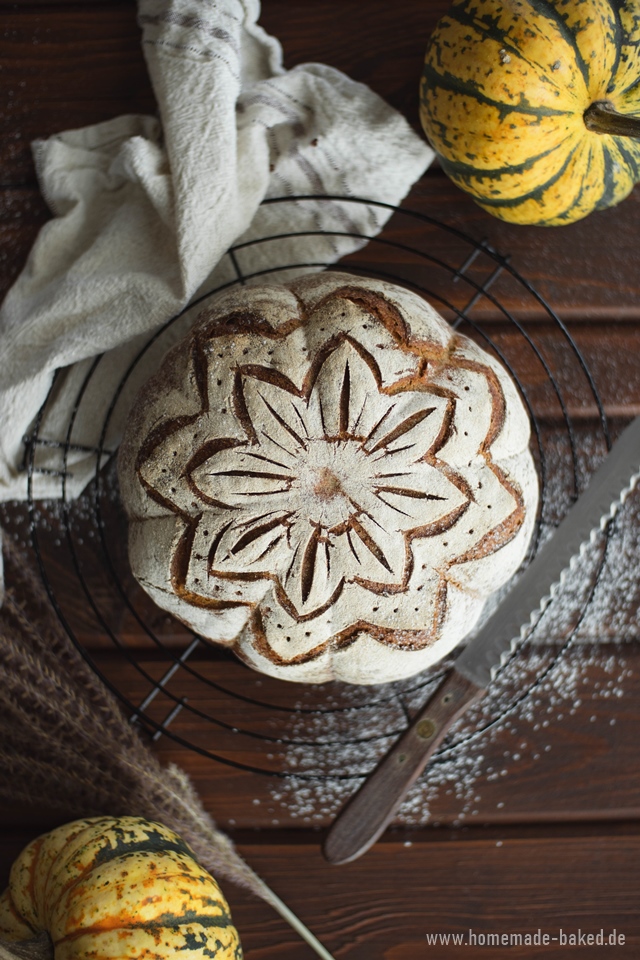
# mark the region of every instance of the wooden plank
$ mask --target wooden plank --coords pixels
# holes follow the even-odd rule
[[[154,112],[155,105],[141,50],[133,3],[5,6],[3,35],[0,39],[0,82],[7,97],[7,107],[0,119],[0,166],[4,190],[0,196],[0,244],[4,251],[0,269],[0,295],[7,289],[21,267],[39,226],[47,219],[46,207],[35,190],[16,189],[34,183],[29,141],[73,127],[94,123],[125,112]],[[561,230],[513,227],[487,215],[438,172],[434,172],[411,192],[408,204],[480,240],[486,239],[498,252],[511,255],[514,264],[564,318],[637,319],[640,301],[638,258],[635,229],[639,191],[616,209],[592,215],[588,220]],[[406,0],[393,5],[373,0],[364,17],[357,3],[340,6],[340,30],[335,30],[336,4],[331,0],[314,5],[314,18],[309,18],[307,4],[281,2],[265,5],[261,23],[283,41],[287,66],[310,60],[324,62],[344,70],[387,98],[417,126],[417,86],[426,37],[449,4],[441,0],[422,7]],[[432,244],[428,228],[403,222],[401,240],[437,250],[451,264],[458,267],[469,255],[464,243],[438,231]],[[504,274],[491,288],[508,309],[525,309],[521,298],[505,289],[508,277]],[[478,262],[467,273],[472,281],[483,283],[489,274]],[[496,310],[484,297],[473,315],[486,317]],[[474,291],[461,282],[458,306],[464,306]],[[594,230],[598,239],[598,257],[592,257]],[[539,309],[529,303],[528,315]],[[433,277],[427,272],[427,288]]]
[[[565,322],[636,323],[640,320],[640,256],[635,239],[640,200],[640,188],[617,208],[597,213],[584,221],[558,230],[507,225],[486,214],[441,174],[422,178],[404,203],[411,214],[398,214],[379,239],[344,261],[360,264],[358,272],[395,278],[423,292],[448,319],[456,319],[459,310],[476,322],[507,321],[509,317],[528,322],[549,320],[546,304]],[[35,186],[0,190],[0,295],[4,295],[24,263],[39,229],[50,218],[45,203]],[[484,240],[501,255],[509,255],[514,274],[502,269],[495,259],[481,252],[456,280],[456,275]],[[599,235],[599,256],[591,257],[594,229]],[[436,220],[436,226],[415,217],[414,213]],[[531,283],[544,303],[526,286]],[[394,243],[412,248],[414,252],[397,248]],[[485,288],[488,295],[475,296]]]
[[[287,69],[304,62],[326,63],[343,71],[356,80],[369,86],[405,115],[416,130],[420,129],[418,114],[418,90],[427,41],[438,20],[449,10],[449,0],[434,0],[421,4],[406,0],[391,4],[383,0],[367,0],[366,7],[354,0],[339,5],[333,0],[322,0],[314,5],[314,15],[310,20],[305,0],[279,0],[263,5],[260,23],[270,32],[279,38],[283,45]]]
[[[141,49],[134,4],[115,3],[85,7],[77,5],[6,7],[2,11],[3,29],[0,39],[0,82],[6,101],[0,120],[0,182],[5,186],[20,186],[34,181],[30,148],[31,141],[69,129],[106,120],[123,113],[154,113],[155,104]]]
[[[500,950],[487,948],[487,935],[533,935],[548,935],[548,945],[513,946],[504,952],[524,960],[546,957],[563,960],[570,949],[559,942],[561,930],[566,937],[617,933],[625,938],[624,946],[592,946],[591,954],[601,960],[636,955],[640,941],[640,919],[637,908],[637,887],[640,880],[640,840],[637,825],[627,825],[621,834],[566,835],[556,831],[547,836],[522,837],[507,831],[488,837],[479,831],[427,833],[420,840],[381,843],[358,862],[336,868],[323,862],[317,842],[239,844],[242,855],[339,960],[415,960],[426,955],[437,960],[462,960],[474,952],[469,945],[470,931],[488,955],[497,956]],[[270,908],[228,882],[221,881],[248,960],[310,960],[314,955]],[[10,860],[32,835],[2,838],[1,888]],[[464,942],[455,946],[452,934],[461,936]],[[448,943],[438,943],[439,935],[450,938]],[[434,937],[436,942],[427,944],[427,936]]]
[[[24,265],[30,250],[41,228],[51,216],[39,191],[33,186],[0,190],[0,300],[4,296]]]
[[[357,863],[338,868],[327,866],[312,849],[285,847],[268,849],[240,848],[248,859],[341,960],[369,960],[374,956],[390,960],[412,960],[427,955],[438,960],[462,960],[469,955],[469,946],[426,945],[426,934],[468,933],[536,933],[538,929],[556,937],[560,931],[617,931],[625,935],[627,953],[632,956],[638,942],[639,927],[634,887],[638,873],[638,837],[619,838],[515,840],[495,841],[441,842],[405,847],[401,844],[386,844]],[[274,925],[255,924],[258,918],[229,891],[234,917],[244,939],[248,957],[292,957],[313,956],[285,932],[279,932],[278,953],[270,954],[265,941]],[[523,958],[541,957],[540,947],[518,947],[514,955]],[[555,960],[566,956],[566,949],[552,943],[543,953]],[[619,951],[603,947],[598,957],[615,958]]]
[[[131,0],[39,0],[35,3],[34,0],[13,0],[12,4],[5,2],[0,3],[0,11],[5,8],[13,10],[27,10],[33,14],[42,13],[43,9],[65,6],[83,6],[87,8],[103,5],[115,6],[119,3],[130,5]]]
[[[539,679],[555,657],[551,649],[523,652],[494,686],[483,704],[462,721],[437,761],[412,790],[396,821],[408,825],[477,823],[494,824],[630,818],[640,816],[637,743],[640,734],[639,685],[640,652],[635,644],[626,647],[583,647],[561,655],[545,680]],[[238,829],[258,825],[264,828],[326,826],[360,782],[356,774],[370,771],[404,725],[402,706],[394,691],[350,689],[335,683],[316,690],[282,690],[282,684],[236,669],[234,663],[196,663],[194,669],[224,690],[236,691],[254,703],[211,689],[205,691],[202,682],[184,674],[168,685],[173,697],[186,696],[189,703],[168,727],[172,735],[222,759],[226,764],[185,750],[166,736],[156,745],[161,758],[184,766],[207,805],[221,823]],[[122,661],[99,659],[100,667],[133,702],[140,702],[151,686]],[[159,723],[176,701],[160,695],[152,711]],[[284,779],[232,768],[228,762],[288,774]],[[427,697],[425,688],[402,698],[412,710]],[[297,696],[300,707],[325,713],[289,712],[281,707]]]
[[[541,676],[554,660],[554,651],[547,648],[521,653],[494,685],[482,705],[460,722],[450,740],[405,801],[395,823],[418,831],[428,825],[506,825],[576,821],[617,821],[640,817],[640,776],[637,748],[640,728],[640,651],[637,643],[621,646],[580,647],[560,655],[546,678]],[[179,698],[187,698],[186,706],[168,727],[169,734],[153,745],[163,763],[175,762],[187,772],[207,808],[225,830],[306,830],[326,827],[360,782],[359,775],[371,770],[405,723],[402,702],[412,712],[427,695],[423,677],[386,691],[382,688],[350,688],[336,683],[313,688],[263,678],[232,661],[197,660],[190,664],[194,674],[181,670],[147,711],[161,723]],[[152,690],[152,683],[120,657],[101,655],[95,657],[106,678],[136,704]],[[3,821],[41,826],[44,816],[60,818],[39,808],[13,810]],[[157,678],[165,671],[167,663],[140,660],[147,675]],[[195,745],[199,753],[185,747]]]
[[[448,180],[434,182],[424,177],[412,190],[406,203],[448,225],[487,243],[502,255],[510,257],[512,266],[528,280],[564,320],[585,320],[598,317],[619,320],[637,318],[640,299],[640,256],[635,239],[640,200],[640,189],[635,188],[627,199],[616,207],[594,213],[583,220],[561,228],[519,227],[505,223],[487,214]],[[490,289],[497,299],[502,297],[501,288],[508,278],[503,275]],[[436,249],[444,255],[455,242],[442,237]],[[412,234],[408,229],[404,241],[409,244],[414,243]]]
[[[3,33],[0,39],[0,80],[8,98],[7,109],[0,119],[0,165],[4,183],[22,184],[33,177],[28,144],[32,139],[107,119],[123,112],[154,112],[154,100],[143,59],[134,3],[3,5]],[[336,3],[326,1],[314,7],[313,27],[305,4],[265,4],[261,23],[284,43],[287,67],[302,61],[321,61],[350,73],[355,79],[368,84],[404,112],[410,113],[412,122],[417,126],[417,94],[426,37],[449,4],[441,0],[424,7],[405,0],[393,6],[374,0],[364,17],[358,4],[339,5],[340,30],[336,30]]]

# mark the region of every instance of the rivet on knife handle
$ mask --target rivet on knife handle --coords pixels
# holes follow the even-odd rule
[[[485,690],[461,675],[454,669],[442,682],[406,731],[337,817],[328,834],[323,849],[326,859],[335,864],[344,863],[357,858],[376,841],[393,817],[408,790],[418,777],[453,723],[469,706],[484,694]]]

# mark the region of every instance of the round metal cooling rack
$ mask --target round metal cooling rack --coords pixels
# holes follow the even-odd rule
[[[113,434],[119,408],[132,402],[133,388],[152,359],[166,352],[193,304],[140,343],[113,375],[113,354],[100,356],[85,366],[65,400],[63,438],[60,434],[60,383],[55,380],[30,435],[25,439],[31,533],[46,589],[63,626],[90,664],[155,740],[162,736],[227,765],[274,777],[352,779],[363,775],[361,745],[379,743],[379,753],[405,728],[413,709],[425,699],[432,683],[443,674],[442,665],[408,680],[369,688],[342,684],[304,685],[264,678],[157,609],[132,578],[126,557],[126,519],[118,498]],[[293,271],[328,267],[396,282],[424,296],[450,323],[499,358],[515,382],[532,420],[532,448],[541,484],[540,509],[528,559],[585,486],[589,471],[583,450],[604,454],[611,444],[602,402],[586,363],[570,333],[549,304],[509,260],[488,244],[419,212],[359,198],[309,196],[266,200],[262,212],[282,205],[307,222],[301,229],[255,236],[235,245],[228,253],[229,277],[198,300],[260,276],[275,280]],[[572,639],[602,570],[607,545],[590,572],[578,611],[541,674],[531,676],[497,717],[445,747],[445,754],[503,717],[537,685]],[[78,462],[90,463],[88,484],[78,496],[71,496]],[[595,415],[588,426],[573,412],[588,407]],[[47,501],[36,499],[43,476],[50,486]],[[94,414],[95,396],[103,396],[106,383],[109,401]],[[97,443],[86,443],[86,422],[92,420]],[[318,229],[326,211],[336,229]],[[549,619],[547,612],[532,633],[542,633]],[[100,669],[88,649],[101,648]],[[340,772],[332,760],[340,749]],[[344,254],[336,267],[335,253]],[[55,420],[58,434],[49,432]]]

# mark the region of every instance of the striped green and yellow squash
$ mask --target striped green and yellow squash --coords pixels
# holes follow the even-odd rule
[[[0,899],[0,937],[10,941],[27,940],[46,930],[53,943],[55,960],[164,960],[169,957],[184,960],[242,960],[239,938],[230,916],[229,908],[215,880],[197,863],[189,847],[174,833],[161,824],[134,817],[84,819],[70,823],[34,840],[20,855],[12,867],[9,886]]]
[[[457,0],[436,27],[428,45],[420,91],[421,121],[446,173],[484,208],[501,219],[517,223],[557,225],[575,221],[595,210],[614,205],[626,197],[640,177],[640,109],[640,0]]]

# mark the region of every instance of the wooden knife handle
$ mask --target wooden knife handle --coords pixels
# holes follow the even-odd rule
[[[409,788],[419,776],[452,724],[472,703],[481,698],[485,691],[454,670],[445,678],[391,750],[338,815],[331,828],[323,846],[324,857],[331,863],[340,864],[356,859],[375,843],[393,817]]]

